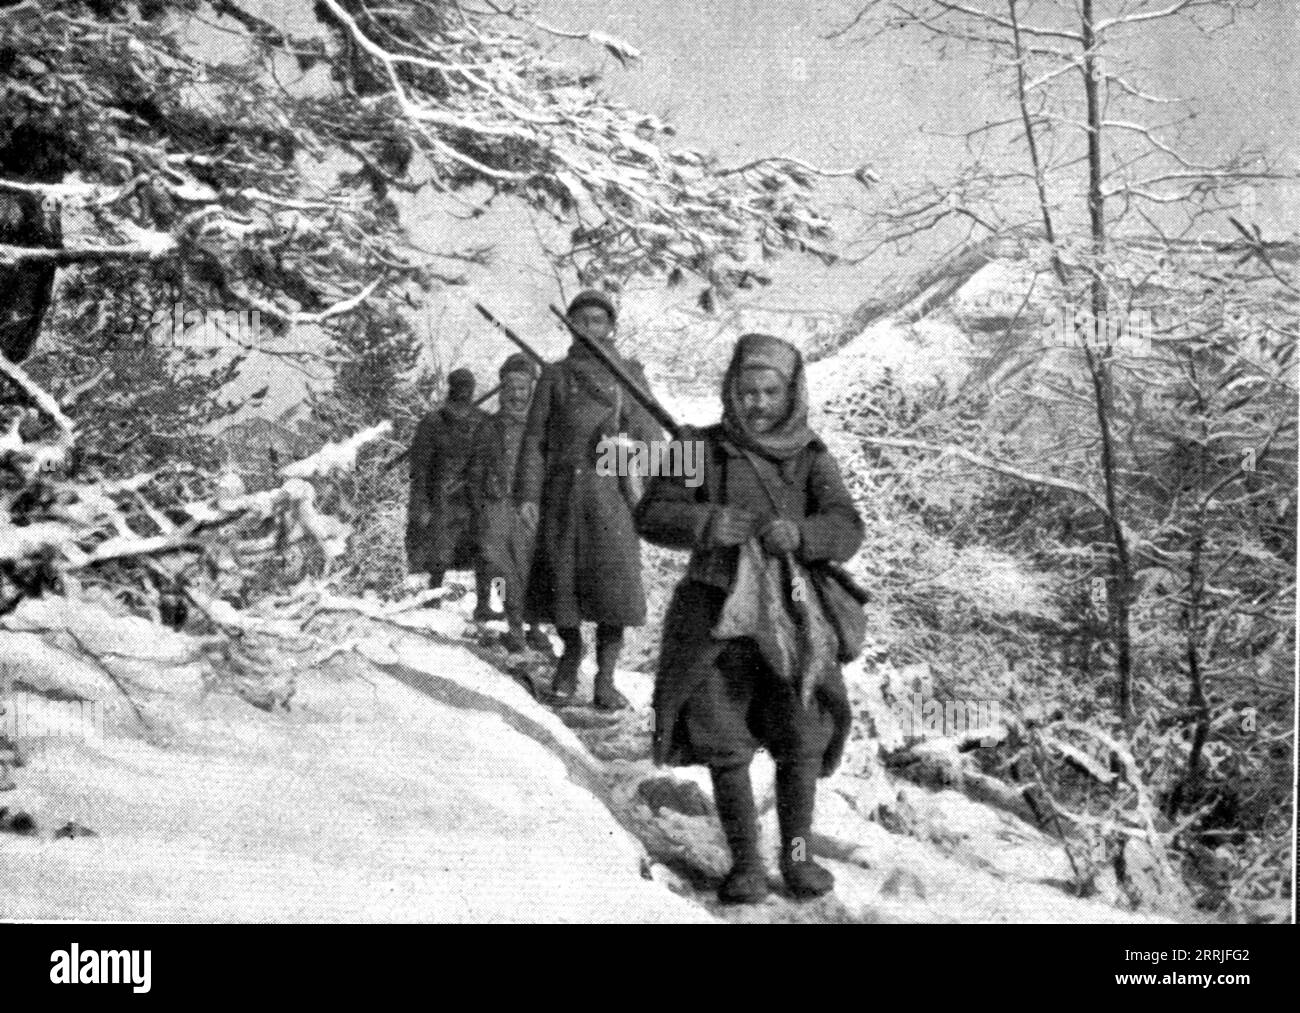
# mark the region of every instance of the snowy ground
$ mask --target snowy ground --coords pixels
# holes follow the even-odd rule
[[[583,781],[577,738],[519,687],[462,648],[422,638],[394,656],[378,623],[353,648],[301,678],[289,712],[267,714],[228,694],[208,694],[184,668],[154,666],[150,687],[137,677],[128,684],[153,732],[122,722],[97,741],[28,740],[28,764],[14,772],[19,787],[0,796],[0,805],[34,816],[41,835],[0,834],[0,918],[223,921],[698,921],[709,915],[642,875],[643,852]],[[76,694],[112,702],[115,686],[83,677]],[[72,820],[98,835],[55,840],[50,833]],[[0,656],[14,642],[32,634],[1,633]],[[118,650],[146,652],[149,644],[123,643]]]
[[[1067,895],[1068,861],[1060,845],[1017,819],[947,790],[931,791],[892,778],[873,758],[876,745],[858,728],[843,769],[820,787],[813,847],[838,877],[835,894],[808,904],[788,899],[774,876],[772,898],[752,908],[721,908],[712,896],[728,862],[704,770],[656,770],[649,761],[650,678],[626,671],[618,681],[636,709],[614,720],[581,706],[554,711],[541,702],[551,663],[537,655],[522,661],[484,644],[467,617],[473,597],[451,595],[439,607],[388,611],[375,602],[334,601],[299,633],[288,615],[269,618],[266,625],[291,635],[270,653],[273,678],[295,687],[288,709],[264,712],[231,692],[232,679],[216,679],[199,640],[86,603],[29,602],[0,621],[0,697],[11,679],[32,713],[83,702],[102,718],[87,741],[51,736],[26,740],[29,763],[13,772],[17,788],[0,793],[0,831],[20,812],[35,818],[36,835],[0,832],[0,919],[244,921],[552,921],[1089,922],[1149,920],[1106,903]],[[831,359],[810,367],[819,403],[889,363],[897,371],[958,363],[963,352],[955,330],[882,321]],[[681,421],[701,425],[718,419],[717,396],[679,395],[664,402]],[[761,755],[754,766],[768,847],[775,849],[771,762]],[[854,693],[870,697],[878,673],[860,662],[847,673]],[[69,822],[94,831],[94,836],[57,836]],[[827,427],[823,433],[839,452],[844,438]],[[590,699],[590,668],[581,690]]]
[[[749,909],[721,908],[712,897],[727,861],[703,770],[657,771],[648,761],[650,679],[632,672],[619,675],[637,710],[613,721],[583,706],[554,711],[532,698],[527,682],[544,682],[549,665],[539,656],[522,665],[478,643],[467,599],[380,620],[344,610],[321,615],[309,627],[335,656],[298,672],[290,710],[267,713],[226,692],[205,692],[192,639],[93,610],[29,605],[6,619],[0,649],[8,658],[21,648],[44,699],[57,694],[113,703],[122,693],[107,677],[62,651],[72,641],[52,630],[71,627],[82,644],[104,650],[122,687],[137,701],[148,728],[120,706],[98,739],[28,741],[28,762],[0,804],[35,818],[38,835],[0,834],[0,918],[219,921],[786,921],[893,922],[1128,921],[1135,916],[1098,902],[1073,899],[1058,888],[1066,864],[1058,845],[1015,820],[948,791],[929,792],[852,761],[821,789],[814,846],[838,877],[836,894],[808,904],[787,899],[774,876],[772,899]],[[775,844],[770,762],[760,755],[755,771],[769,848]],[[52,833],[72,820],[97,835],[59,839]]]

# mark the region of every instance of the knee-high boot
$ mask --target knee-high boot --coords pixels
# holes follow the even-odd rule
[[[615,688],[614,677],[617,662],[622,649],[624,632],[623,627],[602,624],[597,626],[597,672],[594,691],[594,704],[597,709],[613,711],[626,708],[630,705],[624,696]]]
[[[810,854],[810,841],[819,762],[799,762],[795,763],[778,763],[776,770],[776,800],[781,842],[780,868],[787,885],[796,897],[817,897],[829,892],[834,886],[833,873],[812,861]]]
[[[581,627],[559,627],[557,631],[563,643],[563,652],[556,666],[552,687],[554,696],[566,699],[571,698],[576,691],[578,672],[583,652]]]
[[[504,613],[492,610],[490,599],[490,587],[493,574],[488,568],[480,568],[475,571],[476,603],[472,618],[476,621],[484,621],[502,618]]]
[[[766,874],[759,847],[759,822],[747,764],[725,767],[710,767],[714,790],[715,803],[732,858],[732,868],[718,890],[718,899],[725,903],[754,903],[762,900],[768,893]]]
[[[526,646],[522,616],[519,610],[508,606],[505,612],[507,623],[507,633],[503,639],[503,643],[509,653],[515,654],[524,651]]]

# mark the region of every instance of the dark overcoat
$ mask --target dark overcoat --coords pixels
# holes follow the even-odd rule
[[[675,592],[666,617],[654,694],[654,758],[657,763],[679,765],[703,762],[680,747],[675,730],[682,709],[719,657],[721,643],[710,635],[735,576],[739,547],[714,545],[709,538],[713,516],[724,504],[758,514],[760,527],[775,516],[772,503],[750,461],[726,437],[720,424],[700,430],[686,430],[681,438],[704,440],[703,481],[691,489],[682,475],[653,478],[634,516],[639,534],[654,545],[692,551],[687,573]],[[861,545],[864,526],[833,456],[820,440],[815,440],[783,463],[763,462],[768,479],[781,502],[781,515],[797,522],[802,537],[795,555],[803,564],[848,560]],[[822,761],[825,773],[836,767],[851,719],[842,678],[820,688],[837,727]],[[701,593],[699,585],[714,589],[716,593]]]
[[[514,496],[517,503],[539,503],[539,523],[525,599],[525,614],[533,621],[550,621],[558,627],[576,627],[583,621],[634,627],[645,622],[646,604],[641,577],[640,546],[624,484],[617,474],[598,474],[595,467],[601,438],[623,432],[640,441],[660,440],[662,432],[652,418],[624,392],[612,375],[581,349],[571,348],[566,358],[543,368],[534,393],[515,477]],[[642,366],[633,359],[622,359],[633,379],[648,390]]]
[[[468,480],[475,435],[486,414],[475,406],[457,412],[444,405],[421,420],[413,438],[410,455],[410,491],[407,520],[406,545],[410,572],[440,573],[446,569],[469,569],[475,564],[477,542]]]
[[[524,589],[532,559],[533,535],[519,517],[512,496],[512,485],[526,420],[499,412],[486,418],[478,430],[470,466],[470,488],[478,524],[480,566],[493,576],[499,576],[505,579],[505,606],[508,614],[522,609]]]

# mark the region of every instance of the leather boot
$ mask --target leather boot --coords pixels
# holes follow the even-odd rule
[[[503,618],[505,613],[492,610],[490,600],[490,589],[492,574],[488,571],[481,569],[475,572],[476,596],[476,604],[473,614],[474,621],[481,622]]]
[[[717,891],[718,899],[724,903],[758,903],[768,895],[767,877],[759,846],[759,823],[747,764],[727,767],[710,767],[714,790],[715,803],[732,858],[732,868]]]
[[[615,668],[623,645],[623,627],[602,625],[597,626],[597,674],[595,682],[593,703],[596,709],[608,711],[622,710],[630,706],[626,698],[615,688],[614,681]]]
[[[554,658],[554,647],[549,637],[537,624],[528,626],[525,635],[525,642],[529,648]]]
[[[578,672],[583,652],[582,636],[580,627],[563,627],[557,631],[564,645],[563,652],[556,666],[552,687],[553,696],[565,700],[570,698],[576,693]]]
[[[776,802],[781,841],[780,871],[792,894],[798,898],[811,898],[827,894],[834,886],[833,873],[813,861],[810,854],[810,840],[819,762],[778,763],[776,770]]]
[[[507,632],[502,638],[502,642],[507,652],[513,654],[522,653],[526,648],[523,623],[520,615],[514,610],[508,610],[506,614],[508,627]]]

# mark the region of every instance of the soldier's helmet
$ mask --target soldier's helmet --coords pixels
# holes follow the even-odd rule
[[[598,306],[604,309],[613,323],[617,320],[617,309],[611,297],[603,291],[592,289],[587,289],[578,293],[570,303],[567,309],[567,315],[571,316],[580,308],[584,306]]]
[[[517,352],[510,355],[502,364],[499,370],[499,376],[503,381],[509,373],[525,373],[531,378],[536,378],[539,368],[534,360],[529,356],[521,352]]]

